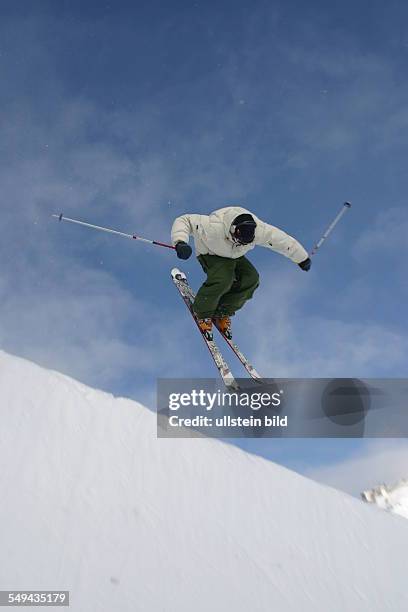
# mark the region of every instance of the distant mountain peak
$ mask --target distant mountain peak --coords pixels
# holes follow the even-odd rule
[[[382,484],[374,488],[362,492],[361,495],[362,499],[366,502],[375,504],[379,507],[395,514],[408,518],[408,479],[402,479],[395,484],[390,486]]]

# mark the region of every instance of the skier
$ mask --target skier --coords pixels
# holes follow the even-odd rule
[[[231,338],[231,317],[252,297],[259,284],[259,276],[257,270],[244,255],[257,245],[266,247],[289,258],[304,271],[310,270],[311,262],[307,252],[298,241],[281,230],[260,220],[252,213],[242,207],[231,206],[214,211],[210,215],[186,214],[175,219],[171,231],[172,243],[180,259],[188,259],[192,253],[192,249],[188,243],[190,235],[193,235],[197,257],[207,277],[197,294],[193,306],[195,316],[203,334],[211,334],[213,321],[218,328],[227,338]]]

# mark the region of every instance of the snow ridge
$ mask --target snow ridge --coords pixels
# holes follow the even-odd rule
[[[215,440],[156,438],[156,416],[138,403],[94,390],[62,375],[0,352],[0,377],[2,424],[0,435],[1,526],[0,579],[1,589],[70,589],[73,611],[168,612],[270,612],[362,611],[396,612],[408,609],[405,561],[408,545],[408,523],[398,517],[375,511],[360,501],[309,480],[272,463]]]

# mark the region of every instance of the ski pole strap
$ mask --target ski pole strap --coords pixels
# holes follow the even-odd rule
[[[152,244],[159,246],[160,246],[172,249],[174,249],[175,251],[175,247],[171,245],[164,243],[152,240]]]

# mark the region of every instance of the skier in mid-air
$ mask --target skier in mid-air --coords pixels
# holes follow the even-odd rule
[[[260,220],[252,213],[242,207],[232,206],[217,210],[209,215],[185,214],[175,219],[171,232],[172,242],[180,259],[188,259],[192,253],[192,249],[188,243],[190,235],[193,235],[197,257],[207,277],[197,294],[193,306],[193,311],[202,333],[211,333],[213,321],[223,334],[231,339],[231,316],[249,300],[259,285],[259,275],[252,263],[245,257],[246,253],[257,245],[269,248],[289,258],[303,270],[308,271],[312,264],[307,252],[298,241],[281,230]]]

